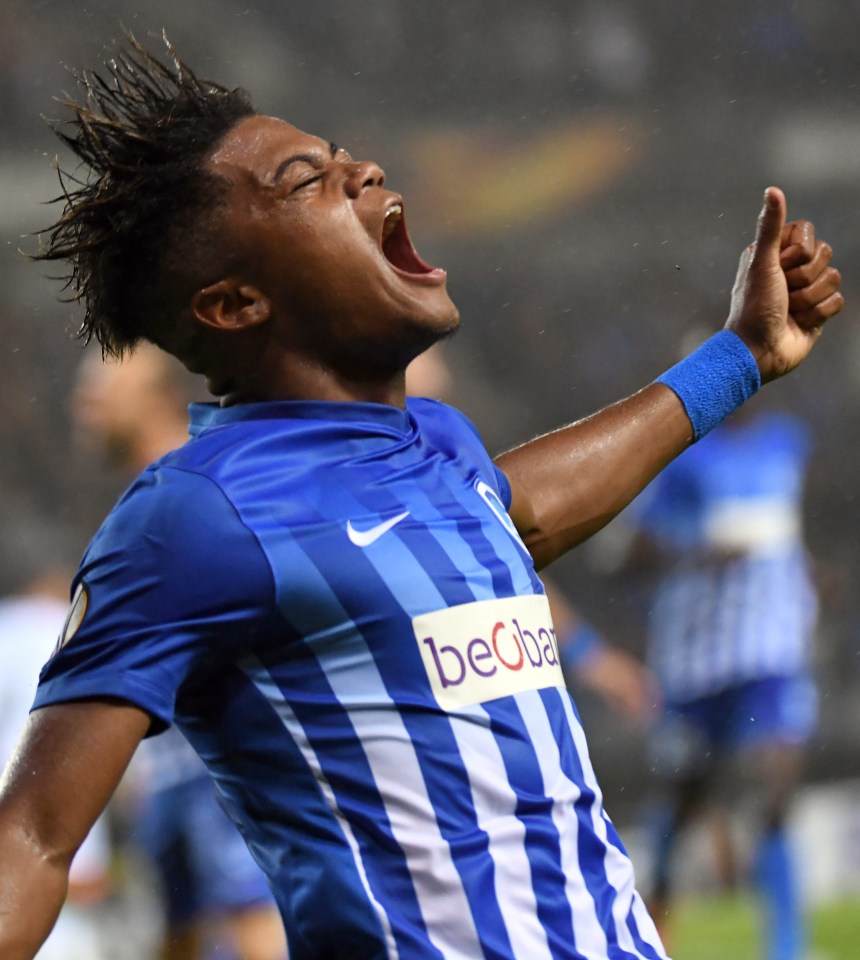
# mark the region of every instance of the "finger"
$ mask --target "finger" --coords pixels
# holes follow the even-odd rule
[[[796,289],[808,285],[820,275],[830,262],[832,257],[832,248],[825,241],[817,241],[815,252],[811,260],[794,267],[792,252],[783,250],[780,259],[781,265],[784,271],[787,284],[790,290]]]
[[[807,259],[812,257],[815,247],[815,231],[814,224],[806,219],[787,223],[784,227],[781,236],[781,247],[784,253],[788,248],[799,247],[806,255]]]
[[[838,291],[823,301],[817,304],[812,309],[792,315],[797,325],[808,332],[820,330],[825,323],[839,312],[844,307],[844,296]]]
[[[831,267],[824,271],[810,283],[798,289],[791,291],[789,295],[789,312],[795,314],[806,311],[829,298],[832,294],[838,291],[841,281],[841,275],[837,269]]]
[[[752,264],[753,268],[757,262],[770,257],[776,258],[779,256],[781,235],[785,225],[786,211],[786,203],[785,196],[779,188],[769,186],[764,193],[764,203],[758,218]]]

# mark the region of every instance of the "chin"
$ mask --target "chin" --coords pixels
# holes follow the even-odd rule
[[[439,309],[432,312],[425,320],[426,325],[431,328],[437,337],[447,337],[457,330],[460,324],[460,315],[456,305],[446,295],[444,305],[440,305]]]
[[[450,313],[441,324],[436,327],[436,332],[439,338],[449,337],[458,330],[460,325],[460,314],[454,307]]]
[[[444,339],[452,336],[460,329],[460,314],[455,312],[454,316],[441,332],[438,339]]]
[[[430,347],[435,343],[450,337],[460,328],[460,316],[453,304],[450,311],[446,315],[440,314],[428,318],[424,318],[414,321],[412,326],[419,349],[417,352],[422,352]]]

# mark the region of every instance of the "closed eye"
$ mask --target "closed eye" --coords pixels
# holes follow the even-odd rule
[[[320,173],[306,179],[299,183],[292,189],[291,193],[295,193],[297,191],[309,186],[314,183],[322,179],[322,174]]]

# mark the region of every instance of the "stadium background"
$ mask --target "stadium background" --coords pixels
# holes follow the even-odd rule
[[[404,193],[412,236],[425,259],[445,266],[465,323],[449,356],[457,376],[457,402],[477,421],[493,451],[577,417],[646,383],[674,360],[685,333],[723,324],[738,253],[749,242],[764,186],[774,182],[787,190],[790,215],[810,217],[836,250],[848,304],[801,374],[776,386],[757,402],[787,405],[806,414],[818,440],[808,491],[808,537],[824,593],[817,662],[824,692],[822,729],[813,749],[809,780],[824,785],[860,775],[860,550],[860,452],[860,228],[860,5],[849,0],[812,4],[751,0],[639,3],[623,0],[442,3],[437,0],[316,0],[312,3],[137,0],[5,0],[0,6],[0,320],[0,451],[0,590],[14,590],[31,570],[47,562],[73,562],[116,495],[117,480],[74,445],[66,403],[82,348],[70,337],[78,312],[55,298],[61,288],[18,252],[37,249],[32,234],[56,215],[40,203],[59,192],[51,164],[59,146],[39,117],[62,113],[52,98],[74,84],[66,69],[98,63],[123,23],[144,39],[166,29],[179,51],[202,75],[249,88],[259,107],[381,162],[392,185]],[[642,597],[636,584],[606,568],[610,535],[559,564],[555,574],[587,616],[624,647],[641,652]],[[616,818],[623,822],[647,773],[635,735],[583,693],[593,752]]]

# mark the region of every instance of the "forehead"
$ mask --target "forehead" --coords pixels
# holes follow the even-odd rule
[[[307,134],[285,121],[270,116],[252,116],[242,120],[222,137],[209,157],[208,164],[222,173],[231,168],[245,170],[263,179],[272,176],[281,162],[290,156],[311,151],[329,153],[329,142],[320,138]]]

